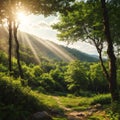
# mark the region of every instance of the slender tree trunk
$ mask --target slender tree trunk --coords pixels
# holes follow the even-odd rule
[[[9,65],[9,71],[11,76],[12,68],[12,22],[9,18],[8,22],[9,30],[9,52],[8,50],[9,54],[9,59],[8,57]]]
[[[109,86],[112,98],[113,103],[115,101],[119,101],[119,93],[117,83],[117,74],[116,70],[117,72],[116,62],[116,58],[114,53],[113,42],[111,36],[109,25],[109,21],[108,12],[106,7],[106,3],[105,0],[101,0],[102,10],[103,8],[103,13],[104,25],[105,29],[104,30],[107,43],[108,46],[107,51],[108,56],[109,60],[109,71],[110,69],[109,76]]]
[[[109,75],[107,70],[104,64],[104,62],[102,56],[102,51],[99,50],[98,53],[99,53],[99,57],[102,68],[105,76],[108,81],[109,79]]]
[[[19,47],[19,43],[17,37],[17,33],[18,25],[17,27],[15,20],[14,23],[14,37],[16,44],[16,51],[17,57],[17,61],[19,72],[20,77],[23,79],[23,73],[20,62],[20,58]]]

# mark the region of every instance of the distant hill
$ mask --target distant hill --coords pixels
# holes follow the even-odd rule
[[[60,45],[57,44],[48,40],[44,40],[40,38],[30,34],[22,32],[19,31],[18,36],[19,42],[21,46],[20,48],[21,50],[21,58],[24,59],[31,59],[33,63],[35,59],[36,62],[40,62],[40,61],[45,58],[55,60],[64,61],[66,62],[79,59],[79,60],[89,62],[93,62],[98,61],[98,58],[92,56],[75,49],[70,48]],[[8,49],[8,33],[6,29],[0,28],[0,49],[7,51]],[[13,41],[13,45],[14,47],[14,43]]]

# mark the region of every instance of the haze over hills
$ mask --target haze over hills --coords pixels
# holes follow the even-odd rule
[[[98,61],[98,59],[92,56],[82,52],[76,49],[69,48],[61,45],[59,45],[48,40],[44,40],[33,35],[23,32],[18,31],[18,37],[20,45],[21,51],[21,57],[24,58],[27,56],[30,60],[30,55],[32,60],[34,58],[38,64],[41,60],[41,59],[45,57],[46,58],[54,60],[61,60],[66,62],[79,59],[79,60],[83,61],[92,62]],[[8,49],[8,33],[6,29],[0,28],[0,49],[7,51]],[[14,47],[14,43],[13,41],[13,45]],[[32,57],[33,56],[35,57]]]

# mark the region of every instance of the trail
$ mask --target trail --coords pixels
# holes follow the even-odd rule
[[[65,111],[71,111],[73,109],[63,106],[63,105],[60,101],[58,97],[57,96],[53,96],[53,97],[57,102],[60,108],[61,108]]]
[[[67,115],[67,120],[88,120],[88,117],[92,116],[94,113],[99,114],[100,113],[101,115],[101,112],[104,116],[105,113],[106,112],[101,110],[101,105],[100,104],[96,104],[96,105],[90,107],[83,111],[77,111],[73,110],[70,108],[66,107],[62,104],[57,96],[53,96],[53,97],[57,102],[60,108],[62,108],[64,110],[66,117]],[[109,120],[107,117],[105,120]]]
[[[70,108],[66,107],[62,104],[57,96],[53,96],[53,97],[57,102],[60,108],[61,108],[65,111],[65,115],[66,115],[68,120],[87,120],[88,114],[90,115],[92,114],[88,113],[88,111],[84,112],[86,111],[82,112],[78,111],[74,111]]]

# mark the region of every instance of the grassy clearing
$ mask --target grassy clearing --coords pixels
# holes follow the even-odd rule
[[[110,94],[97,94],[99,95],[95,95],[92,97],[78,97],[71,95],[66,96],[68,97],[62,96],[58,96],[60,103],[64,106],[71,109],[71,111],[79,111],[79,112],[87,110],[88,108],[97,104],[101,104],[102,105],[102,109],[98,109],[98,111],[93,113],[89,118],[88,116],[88,120],[119,120],[118,117],[118,115],[114,116],[110,116],[107,111],[111,111],[111,98]],[[60,120],[65,120],[64,119],[66,120],[65,118],[63,119],[61,119],[60,117]],[[58,119],[59,120],[59,117]]]
[[[68,108],[71,108],[71,110],[83,110],[87,108],[85,107],[88,107],[90,103],[89,99],[88,101],[89,98],[85,97],[74,97],[76,96],[68,97],[61,96],[60,95],[59,100],[62,104],[64,106]]]
[[[111,99],[110,98],[110,94],[103,94],[95,95],[92,97],[77,97],[72,95],[64,96],[57,96],[49,95],[41,93],[36,93],[39,94],[39,98],[45,105],[55,109],[57,110],[59,109],[64,109],[64,106],[66,108],[70,108],[70,110],[69,111],[65,111],[63,110],[63,111],[68,113],[73,111],[77,111],[79,112],[83,111],[83,112],[89,108],[89,107],[93,106],[98,103],[102,105],[102,109],[100,110],[99,110],[93,114],[87,119],[90,120],[107,120],[109,118],[107,113],[106,110],[109,106],[110,109],[110,103]],[[58,117],[55,117],[54,115],[53,120],[66,120],[68,119],[63,116]],[[63,107],[61,107],[62,105]]]
[[[41,101],[47,106],[50,108],[52,107],[53,108],[59,108],[59,106],[57,102],[53,97],[52,95],[45,94],[36,92],[36,93],[38,96],[40,100]]]

